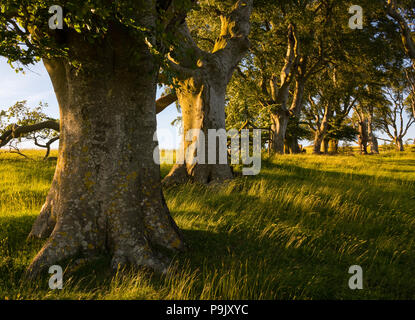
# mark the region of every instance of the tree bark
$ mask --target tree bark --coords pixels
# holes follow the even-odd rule
[[[300,147],[298,141],[298,139],[295,135],[293,136],[286,137],[285,142],[285,153],[288,154],[297,154],[301,153]]]
[[[290,143],[290,153],[293,154],[300,154],[302,151],[299,144],[298,137],[294,135],[290,140],[289,145]]]
[[[313,154],[321,155],[321,148],[324,138],[324,134],[323,136],[320,132],[316,131],[315,134],[313,145]]]
[[[370,152],[373,154],[379,154],[378,141],[376,136],[373,131],[372,114],[370,114],[374,111],[372,110],[371,109],[368,118],[368,127],[367,125],[368,133],[368,141],[370,148]]]
[[[316,129],[314,133],[314,135],[313,154],[321,154],[321,146],[323,142],[327,132],[329,123],[329,119],[332,117],[333,111],[332,111],[330,106],[326,104],[323,118],[320,123],[319,119],[316,125]]]
[[[216,181],[221,181],[229,179],[233,177],[229,164],[208,164],[208,129],[225,129],[225,99],[227,80],[219,81],[224,75],[221,70],[210,66],[209,70],[205,69],[200,70],[201,72],[181,82],[180,88],[176,89],[178,100],[182,110],[182,117],[183,133],[182,144],[179,157],[183,160],[183,163],[177,163],[163,181],[165,185],[184,183],[190,180],[194,182],[205,184]],[[201,150],[191,150],[191,146],[195,144],[195,140],[186,139],[186,135],[190,134],[192,130],[199,130],[203,133],[204,145],[205,163],[196,162],[197,157]],[[219,159],[219,149],[217,145],[216,151],[216,159]],[[184,157],[187,153],[189,157]]]
[[[334,139],[332,139],[329,141],[329,145],[328,150],[330,154],[338,154],[338,145],[339,141]]]
[[[330,139],[327,138],[323,139],[323,152],[324,154],[328,154],[329,152],[329,140]]]
[[[34,276],[60,261],[81,256],[87,258],[104,253],[112,255],[112,268],[128,264],[147,267],[165,273],[167,264],[153,245],[158,245],[171,249],[182,249],[184,245],[179,230],[170,215],[161,190],[159,166],[153,161],[153,151],[157,145],[152,139],[156,128],[155,101],[158,66],[145,43],[134,44],[134,51],[140,58],[135,64],[131,58],[132,48],[125,44],[132,41],[122,33],[116,33],[110,43],[105,43],[99,48],[86,43],[79,37],[69,38],[72,53],[82,64],[82,69],[76,70],[66,59],[43,60],[52,81],[60,109],[60,141],[58,161],[51,188],[41,212],[34,225],[30,235],[34,237],[50,237],[29,266],[28,275]]]
[[[399,25],[401,33],[402,43],[404,47],[405,52],[412,61],[412,66],[415,71],[415,45],[414,41],[412,37],[412,33],[411,29],[403,16],[399,13],[397,5],[395,0],[387,0],[387,5],[388,13]]]
[[[288,111],[281,110],[280,112],[271,114],[271,120],[272,122],[271,129],[273,136],[271,146],[272,152],[280,154],[284,154],[285,138],[289,119],[289,115]]]
[[[227,15],[221,15],[221,32],[211,52],[202,51],[196,44],[191,36],[186,23],[183,27],[183,35],[185,40],[181,45],[198,55],[197,59],[185,57],[171,65],[181,72],[175,83],[178,87],[176,91],[179,103],[182,109],[183,133],[182,145],[179,152],[182,162],[175,164],[163,181],[164,185],[182,184],[191,181],[204,184],[223,181],[233,178],[232,170],[229,164],[208,164],[208,129],[225,129],[225,99],[227,86],[237,66],[248,50],[250,45],[248,38],[250,30],[250,17],[253,4],[252,0],[237,1],[231,13]],[[204,134],[205,156],[204,163],[197,162],[196,150],[191,149],[195,141],[187,141],[186,137],[197,129]],[[219,160],[219,145],[217,142],[216,159]]]
[[[406,150],[404,150],[404,146],[403,139],[401,138],[396,138],[395,141],[396,147],[399,152],[402,152]]]
[[[156,102],[156,112],[157,114],[161,112],[165,109],[172,104],[177,101],[177,97],[176,93],[172,93],[168,94],[159,98]]]
[[[306,58],[301,58],[299,63],[297,75],[295,83],[295,87],[292,104],[290,109],[290,113],[299,121],[301,115],[304,98],[305,86],[308,78],[305,74],[305,70],[307,62]],[[301,149],[300,149],[297,135],[294,133],[290,142],[290,152],[293,154],[297,154],[301,153]]]
[[[290,24],[288,30],[288,40],[287,51],[284,65],[280,73],[280,83],[278,84],[277,76],[273,75],[270,81],[272,104],[274,105],[271,109],[271,129],[273,136],[271,146],[271,150],[275,153],[280,154],[284,154],[284,149],[286,133],[290,116],[290,111],[288,107],[289,90],[291,82],[297,71],[295,67],[298,61],[299,57],[298,53],[299,45],[294,25]]]

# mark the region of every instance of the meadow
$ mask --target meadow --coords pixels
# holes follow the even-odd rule
[[[415,152],[410,150],[404,153],[384,152],[380,155],[362,156],[358,155],[316,156],[306,154],[268,157],[264,155],[261,174],[249,177],[239,176],[232,181],[223,185],[203,186],[190,184],[165,190],[165,196],[173,217],[182,230],[189,249],[172,257],[171,272],[164,277],[141,270],[128,270],[110,271],[107,257],[70,269],[64,276],[63,290],[49,290],[48,285],[49,275],[35,281],[22,280],[25,269],[43,244],[41,240],[27,242],[26,238],[48,192],[56,160],[42,161],[43,153],[38,151],[28,152],[36,161],[5,153],[0,153],[0,299],[415,299]],[[350,290],[348,269],[351,265],[359,265],[363,268],[364,290]],[[168,171],[169,166],[163,165],[161,169],[164,176]]]

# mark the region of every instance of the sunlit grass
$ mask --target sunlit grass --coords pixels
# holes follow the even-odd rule
[[[43,154],[33,150],[33,157],[38,156],[38,162],[4,154],[0,156],[0,298],[51,299],[61,298],[80,299],[366,299],[415,299],[415,281],[413,275],[413,263],[415,256],[415,153],[409,151],[402,154],[391,152],[376,156],[322,156],[302,155],[265,158],[260,175],[252,177],[239,177],[222,186],[202,186],[190,184],[165,190],[168,205],[174,218],[183,232],[190,249],[185,253],[173,257],[171,272],[166,276],[160,276],[141,271],[126,270],[113,273],[108,269],[109,261],[104,257],[66,276],[63,291],[52,291],[47,288],[47,278],[31,284],[20,281],[24,270],[43,242],[29,243],[25,240],[45,198],[53,175],[55,161],[40,161]],[[364,272],[364,290],[353,291],[348,288],[348,267],[355,264],[362,265]],[[162,175],[166,174],[170,167],[162,164]]]

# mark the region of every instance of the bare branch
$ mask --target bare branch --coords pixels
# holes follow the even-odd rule
[[[177,97],[176,93],[172,92],[172,93],[166,95],[159,98],[156,102],[156,112],[157,114],[161,112],[166,108],[176,101],[177,101],[178,97]]]
[[[31,125],[21,126],[13,125],[11,129],[7,130],[0,135],[0,147],[7,145],[12,139],[21,137],[27,134],[45,129],[51,129],[59,132],[60,130],[59,122],[54,120],[50,120]]]

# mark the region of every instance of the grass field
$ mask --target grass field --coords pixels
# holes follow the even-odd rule
[[[168,205],[174,218],[183,232],[191,250],[173,257],[172,272],[165,277],[144,272],[128,271],[113,273],[108,269],[109,261],[104,257],[64,275],[64,290],[48,290],[48,275],[35,282],[21,281],[23,272],[42,245],[42,241],[26,242],[26,238],[46,196],[54,170],[55,161],[32,161],[8,154],[0,154],[0,299],[415,299],[415,153],[409,151],[405,153],[384,153],[379,156],[318,156],[304,155],[276,157],[264,160],[260,175],[253,177],[239,177],[226,185],[209,187],[190,185],[165,190]],[[359,265],[363,268],[364,290],[350,290],[348,269],[352,265]],[[32,150],[31,155],[40,159],[44,154]],[[162,173],[166,174],[170,168],[163,166]]]

